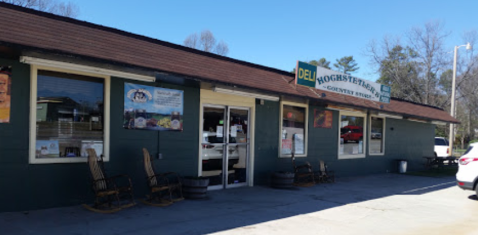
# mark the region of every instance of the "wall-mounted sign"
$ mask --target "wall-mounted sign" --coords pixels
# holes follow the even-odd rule
[[[315,66],[302,62],[298,61],[296,71],[296,83],[304,86],[313,87],[319,90],[323,90],[347,95],[379,102],[390,103],[390,87],[352,76],[324,68],[319,66]]]
[[[314,109],[314,128],[326,128],[328,129],[332,128],[333,115],[332,111],[328,110],[322,110]]]
[[[11,95],[11,67],[9,66],[0,66],[0,123],[9,123],[10,121],[10,115]]]
[[[182,118],[183,112],[183,91],[135,84],[129,83],[125,83],[124,100],[124,120],[123,127],[130,129],[163,130],[183,130],[183,122]]]

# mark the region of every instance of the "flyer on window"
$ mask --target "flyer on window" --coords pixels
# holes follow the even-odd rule
[[[11,67],[9,66],[1,66],[0,64],[0,123],[9,123],[10,121],[10,115],[11,95]]]
[[[183,128],[183,91],[135,84],[129,83],[125,83],[124,100],[124,118],[123,127],[129,129],[157,130],[162,131],[176,130],[181,131]]]

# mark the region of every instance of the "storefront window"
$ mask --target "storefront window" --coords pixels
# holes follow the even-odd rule
[[[384,122],[385,124],[384,118],[375,117],[371,117],[370,132],[369,137],[370,135],[369,146],[369,154],[373,155],[377,155],[384,154]]]
[[[281,143],[281,156],[290,156],[294,147],[295,151],[295,155],[306,155],[306,132],[307,108],[284,104],[282,107],[282,116]]]
[[[36,83],[36,129],[34,133],[34,146],[34,159],[39,161],[46,160],[49,162],[62,162],[61,159],[78,159],[87,157],[86,149],[93,148],[96,150],[98,156],[104,154],[105,120],[105,79],[93,77],[41,70],[38,69]]]
[[[340,126],[340,131],[339,158],[348,158],[365,157],[365,148],[364,139],[365,134],[364,130],[365,124],[365,115],[361,115],[341,113]]]

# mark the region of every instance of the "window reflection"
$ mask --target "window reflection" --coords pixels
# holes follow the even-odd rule
[[[293,145],[295,148],[295,154],[305,154],[305,122],[306,110],[305,108],[286,105],[283,105],[282,121],[281,140],[281,154],[288,155],[286,154],[291,154]]]
[[[369,150],[371,154],[378,154],[383,153],[383,137],[384,131],[383,133],[384,122],[384,118],[372,117],[371,120],[371,126],[370,141],[369,146],[370,150]]]
[[[37,82],[37,105],[36,158],[80,157],[87,157],[86,148],[94,148],[100,156],[103,152],[104,80],[102,79],[56,72],[44,71],[39,71]]]
[[[363,135],[364,137],[364,117],[351,116],[341,115],[340,130],[340,138],[339,155],[356,155],[363,154],[364,152]]]

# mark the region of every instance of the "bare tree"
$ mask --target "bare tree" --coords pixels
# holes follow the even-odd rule
[[[211,31],[207,30],[203,30],[201,33],[200,38],[200,45],[199,45],[203,51],[210,52],[212,52],[213,49],[216,44],[216,40],[214,36]]]
[[[190,34],[184,41],[183,44],[184,46],[197,49],[198,47],[198,37],[197,33],[192,33],[194,34]]]
[[[223,41],[222,41],[217,44],[215,49],[215,53],[219,55],[227,55],[229,51],[228,45]]]
[[[422,102],[425,104],[434,104],[434,94],[437,94],[436,89],[438,81],[438,76],[450,61],[446,56],[446,52],[443,47],[444,41],[450,33],[444,31],[444,24],[438,21],[434,21],[425,24],[424,28],[418,27],[412,28],[408,34],[409,43],[410,47],[417,53],[416,61],[420,63],[422,68],[420,76],[424,86],[423,88],[424,94]]]
[[[65,3],[66,2],[59,2],[56,0],[0,0],[0,1],[20,6],[37,10],[51,13],[72,18],[76,18],[79,14],[79,7],[73,3],[69,2]]]
[[[223,41],[216,43],[216,40],[212,32],[208,30],[203,30],[200,35],[199,37],[197,33],[190,34],[183,42],[183,45],[192,48],[218,54],[219,55],[225,56],[228,54],[229,50],[228,45]]]
[[[366,48],[371,61],[380,74],[379,83],[391,86],[393,96],[421,103],[434,105],[450,112],[453,70],[453,48],[444,48],[444,42],[450,33],[444,31],[442,22],[430,22],[419,28],[414,28],[406,34],[407,41],[404,43],[399,40],[386,37],[379,43],[372,41]],[[474,130],[478,125],[478,57],[473,55],[473,51],[461,50],[458,54],[456,77],[456,117],[461,123],[456,129],[457,137],[454,141],[459,140],[463,145],[474,136]],[[475,30],[463,34],[463,44],[469,42],[473,45],[478,42],[478,34]],[[437,127],[437,134],[444,136],[449,134],[448,128],[442,127]]]

